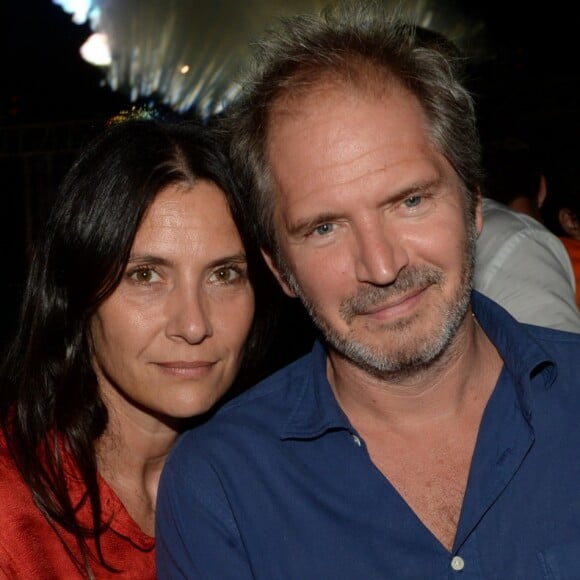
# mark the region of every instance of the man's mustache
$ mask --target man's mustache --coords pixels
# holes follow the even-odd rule
[[[433,284],[441,284],[443,278],[443,274],[439,269],[431,268],[425,268],[421,269],[413,268],[403,270],[394,282],[386,286],[381,286],[367,285],[361,288],[357,294],[342,301],[339,312],[341,316],[346,322],[350,322],[356,316],[365,313],[377,306],[399,296],[403,295],[413,289],[422,289]]]

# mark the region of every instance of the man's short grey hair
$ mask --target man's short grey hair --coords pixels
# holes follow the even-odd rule
[[[341,1],[328,6],[318,14],[297,15],[282,19],[254,44],[253,57],[241,82],[241,91],[226,116],[226,125],[232,141],[231,152],[237,175],[245,189],[256,235],[261,247],[279,264],[279,253],[274,222],[276,196],[267,157],[268,132],[273,107],[287,99],[306,94],[314,87],[324,81],[338,83],[371,92],[374,97],[389,84],[398,83],[416,96],[426,116],[430,139],[436,149],[445,156],[462,180],[468,199],[468,213],[472,220],[481,180],[481,147],[478,133],[473,99],[463,82],[464,60],[452,42],[437,33],[417,26],[398,8],[388,10],[379,1]]]

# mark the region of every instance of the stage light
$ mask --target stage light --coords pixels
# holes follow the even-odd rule
[[[80,52],[81,55],[87,62],[96,66],[110,66],[112,63],[112,58],[107,35],[102,33],[93,33],[81,47]]]
[[[73,21],[80,24],[88,22],[96,36],[88,40],[82,52],[84,58],[101,67],[110,87],[127,95],[134,101],[141,99],[154,100],[180,113],[193,110],[205,117],[220,112],[239,91],[233,80],[248,54],[250,43],[277,17],[295,13],[319,10],[326,2],[322,0],[76,0],[52,0],[73,15]],[[460,12],[451,0],[409,0],[407,7],[419,24],[445,34],[460,44],[467,44],[470,50],[480,45],[482,26],[477,20]],[[92,52],[93,46],[99,46],[96,57]],[[385,0],[386,5],[398,0]]]
[[[53,3],[60,6],[67,13],[72,14],[72,21],[76,24],[83,24],[89,20],[91,10],[93,2],[90,0],[53,0]]]

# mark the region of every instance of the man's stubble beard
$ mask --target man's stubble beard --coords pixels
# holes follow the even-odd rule
[[[343,336],[336,332],[322,315],[316,305],[308,299],[284,260],[279,254],[280,270],[287,284],[301,301],[330,347],[341,357],[370,374],[381,377],[392,374],[413,374],[426,368],[439,359],[449,348],[469,309],[475,263],[475,251],[477,236],[474,220],[470,218],[464,249],[460,281],[455,293],[437,307],[441,321],[440,327],[427,336],[412,333],[416,323],[415,316],[383,325],[377,325],[375,332],[382,327],[387,333],[401,332],[403,348],[392,348],[387,352],[380,348],[358,341],[353,331]],[[341,318],[348,324],[361,313],[390,299],[416,289],[424,289],[431,285],[442,287],[446,279],[440,268],[404,268],[395,281],[387,286],[376,286],[368,284],[362,287],[356,295],[342,300],[339,311]]]

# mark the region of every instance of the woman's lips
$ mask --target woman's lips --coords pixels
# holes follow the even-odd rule
[[[198,378],[206,375],[211,369],[215,363],[210,361],[168,361],[170,362],[156,363],[157,365],[164,373],[183,378]]]

